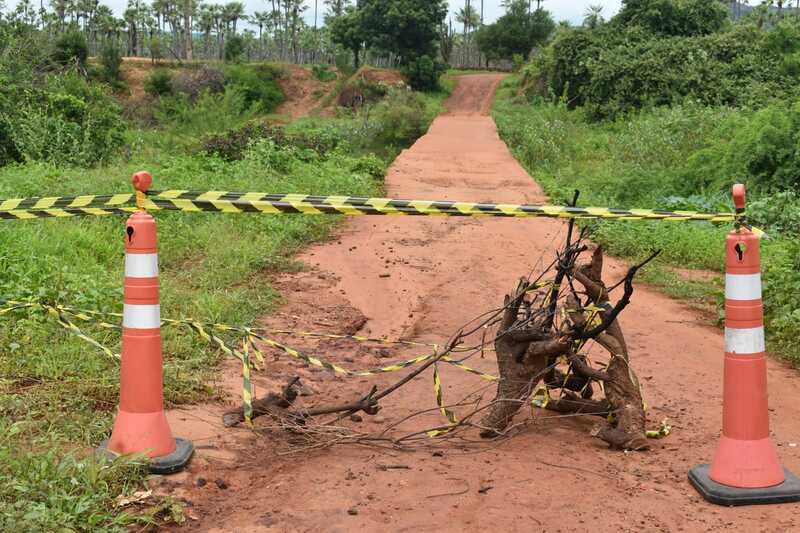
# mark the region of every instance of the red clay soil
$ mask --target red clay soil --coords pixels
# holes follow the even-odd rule
[[[589,435],[595,421],[584,417],[561,418],[539,410],[519,412],[517,420],[534,419],[508,439],[485,442],[469,429],[457,439],[428,441],[411,452],[376,446],[344,445],[315,450],[302,448],[264,419],[256,420],[257,431],[222,428],[219,416],[227,407],[217,404],[170,412],[175,434],[194,439],[199,451],[187,472],[161,480],[161,489],[191,502],[184,530],[213,532],[308,531],[755,531],[786,532],[800,529],[795,505],[765,506],[729,509],[706,504],[687,483],[687,470],[711,458],[721,425],[721,389],[723,336],[692,310],[656,292],[639,286],[621,320],[642,385],[651,427],[667,416],[674,432],[644,453],[616,453]],[[286,299],[285,307],[261,324],[265,327],[349,333],[441,343],[467,321],[501,304],[503,296],[544,257],[549,261],[555,244],[564,239],[563,221],[533,220],[364,217],[347,220],[334,241],[310,248],[299,257],[311,269],[276,280]],[[546,198],[500,140],[488,110],[500,75],[462,76],[445,113],[434,122],[428,134],[398,158],[387,177],[387,193],[395,197],[541,203]],[[259,396],[278,387],[297,374],[309,388],[299,400],[305,406],[339,403],[360,397],[374,384],[382,387],[395,382],[402,372],[374,378],[339,378],[269,354],[266,371],[254,373]],[[784,465],[800,473],[800,423],[796,372],[777,361],[769,362],[772,428]],[[371,368],[426,352],[420,349],[368,347],[350,342],[278,337],[291,345],[353,369]],[[428,371],[385,400],[380,415],[345,424],[362,432],[376,432],[412,413],[436,407]],[[482,387],[490,400],[493,388],[474,376],[449,367],[442,370],[445,400],[452,404]],[[405,422],[392,431],[396,436],[444,423],[436,411]],[[236,364],[225,366],[219,386],[229,392],[228,405],[236,404],[240,380]],[[496,374],[493,356],[469,361],[471,365]],[[616,281],[626,265],[610,260],[606,275]]]
[[[278,80],[278,82],[286,97],[286,101],[276,110],[277,114],[286,115],[294,119],[305,117],[311,114],[313,110],[319,107],[322,98],[332,90],[336,83],[335,81],[322,82],[316,79],[310,70],[302,66],[285,64],[281,66],[286,70],[286,75]]]

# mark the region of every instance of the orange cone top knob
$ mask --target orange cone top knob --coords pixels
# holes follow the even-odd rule
[[[151,174],[145,171],[141,171],[134,174],[132,178],[132,183],[135,189],[140,192],[147,192],[152,184],[152,178]]]
[[[746,190],[745,185],[741,184],[737,184],[733,186],[733,198],[737,213],[740,213],[744,211],[746,206]]]

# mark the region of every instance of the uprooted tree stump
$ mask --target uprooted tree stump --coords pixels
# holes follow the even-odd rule
[[[565,245],[556,254],[556,260],[533,281],[524,278],[505,299],[503,308],[483,315],[455,334],[441,351],[433,354],[397,382],[381,389],[374,385],[368,393],[346,404],[305,407],[296,405],[298,378],[293,378],[281,392],[273,393],[252,403],[252,417],[268,416],[285,430],[296,435],[306,435],[314,445],[344,442],[386,442],[401,447],[414,440],[435,434],[451,437],[461,428],[477,427],[484,439],[507,435],[515,415],[542,386],[549,395],[542,407],[564,414],[575,414],[600,417],[591,434],[606,442],[612,449],[643,450],[648,448],[645,412],[638,380],[630,364],[630,356],[618,317],[631,301],[635,274],[661,252],[655,252],[644,262],[629,269],[624,280],[609,288],[602,279],[604,258],[602,248],[597,246],[588,262],[578,262],[589,249],[584,243],[586,228],[573,243],[574,222],[570,222]],[[495,398],[489,405],[481,401],[482,392],[477,391],[472,411],[457,418],[449,414],[437,389],[438,408],[449,418],[447,425],[398,437],[362,434],[337,426],[337,422],[361,412],[374,416],[381,408],[379,402],[436,364],[458,364],[449,357],[454,351],[480,353],[485,345],[494,342],[499,373]],[[582,350],[590,340],[604,348],[610,356],[606,365],[594,367]],[[482,338],[480,345],[464,350],[462,344],[467,337],[498,322],[500,326],[494,339]],[[244,408],[228,411],[224,416],[226,426],[237,425],[245,420]],[[612,305],[609,295],[620,286],[625,287],[622,296]],[[600,384],[605,397],[595,399],[595,384]],[[314,423],[312,418],[330,414],[328,422]],[[460,406],[471,404],[465,400]]]
[[[589,263],[577,266],[577,259],[587,248],[577,243],[567,246],[559,258],[555,280],[543,288],[522,279],[512,294],[506,296],[503,317],[495,343],[500,378],[495,399],[488,413],[481,422],[481,437],[490,438],[503,434],[516,413],[529,399],[542,381],[548,389],[560,389],[560,398],[547,402],[546,408],[563,413],[597,415],[609,420],[598,425],[592,433],[615,449],[638,450],[648,449],[644,408],[638,381],[632,369],[625,339],[617,317],[628,304],[633,292],[632,280],[641,265],[631,268],[624,281],[625,292],[614,307],[609,303],[609,291],[602,280],[603,252],[600,246],[595,250]],[[604,370],[593,368],[584,356],[579,355],[580,348],[589,340],[594,340],[610,354],[610,361]],[[592,382],[602,383],[606,399],[592,400]],[[557,361],[566,361],[570,368],[566,375],[556,370]],[[559,297],[564,286],[569,288],[564,297]],[[576,282],[583,290],[576,289]]]

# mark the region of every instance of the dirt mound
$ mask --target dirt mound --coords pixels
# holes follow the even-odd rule
[[[335,86],[336,80],[324,82],[316,78],[310,69],[296,65],[283,65],[286,73],[278,82],[286,97],[286,101],[277,109],[277,113],[289,116],[294,119],[307,116],[320,106],[320,102]]]
[[[406,88],[407,84],[405,79],[398,71],[382,69],[365,66],[358,70],[347,82],[338,94],[337,105],[341,107],[358,108],[365,104],[374,103],[381,100],[391,88]]]
[[[127,83],[130,95],[129,98],[133,100],[138,100],[146,97],[144,86],[146,80],[154,70],[161,67],[144,58],[124,58],[121,67],[121,72],[123,80]]]
[[[388,87],[393,86],[403,86],[407,85],[407,80],[398,70],[381,69],[369,66],[362,67],[353,75],[352,80],[363,80],[369,83],[384,85]]]

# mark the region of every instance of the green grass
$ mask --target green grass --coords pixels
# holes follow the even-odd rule
[[[143,486],[143,470],[123,461],[110,465],[97,461],[89,452],[109,433],[118,399],[118,363],[38,313],[17,312],[0,319],[0,530],[81,531],[122,530],[132,524],[146,524],[175,515],[175,507],[168,500],[144,515],[132,515],[113,507],[114,498]],[[294,130],[331,128],[326,134],[347,136],[345,146],[325,155],[261,145],[252,147],[243,161],[227,162],[195,152],[204,133],[220,131],[220,124],[203,129],[197,114],[212,113],[203,102],[197,108],[184,111],[188,121],[166,122],[158,129],[128,131],[128,155],[103,168],[61,168],[37,163],[0,168],[0,198],[129,192],[131,173],[144,169],[154,174],[154,189],[220,190],[369,196],[381,193],[383,172],[401,147],[364,142],[371,129],[359,118],[302,121],[291,126]],[[203,321],[247,325],[276,308],[282,299],[269,283],[271,274],[301,268],[291,256],[309,242],[325,239],[340,218],[332,217],[158,213],[162,315],[171,318],[190,317]],[[122,283],[124,219],[116,218],[55,219],[0,223],[0,299],[28,298],[55,301],[83,309],[120,312],[122,305]],[[213,392],[207,383],[223,355],[189,332],[168,327],[164,332],[165,367],[164,384],[168,406],[207,399]],[[118,333],[83,324],[84,331],[118,353],[120,341]],[[424,96],[427,125],[439,109],[443,96]],[[236,126],[253,117],[249,112],[225,119],[224,128]]]
[[[518,80],[513,76],[505,81],[496,99],[493,112],[501,135],[521,163],[544,188],[553,203],[567,204],[576,189],[581,191],[579,206],[670,209],[691,209],[703,211],[732,211],[730,192],[702,184],[693,165],[698,154],[720,140],[721,131],[716,127],[731,117],[741,121],[751,120],[747,111],[687,106],[647,111],[612,122],[588,122],[581,110],[569,111],[564,106],[537,101],[532,103],[517,94]],[[704,223],[624,222],[591,222],[594,240],[602,245],[613,255],[633,260],[643,259],[656,249],[664,250],[659,259],[645,270],[641,279],[659,287],[672,296],[719,307],[724,303],[722,284],[712,276],[708,281],[688,279],[675,273],[675,268],[690,268],[722,273],[724,269],[724,240],[731,226],[715,226]],[[762,244],[768,348],[800,364],[800,349],[795,341],[800,310],[796,298],[788,297],[800,290],[800,251],[787,235],[776,234]],[[759,189],[751,187],[751,200],[759,197]]]

